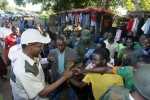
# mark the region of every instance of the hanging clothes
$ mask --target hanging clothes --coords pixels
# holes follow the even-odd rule
[[[115,39],[115,42],[119,41],[121,37],[122,32],[123,31],[119,29],[116,31],[116,35],[114,41]]]
[[[141,29],[143,30],[144,34],[150,34],[150,18],[148,18],[145,23]]]
[[[93,13],[91,16],[91,26],[96,26],[96,14]]]
[[[81,24],[83,17],[81,12],[80,14],[79,20],[80,24]]]
[[[101,15],[97,14],[96,17],[97,17],[96,20],[96,33],[99,33],[100,32],[101,24]]]
[[[145,20],[144,22],[144,18],[139,18],[139,23],[137,29],[137,35],[140,36],[144,33],[143,32],[142,29],[141,29],[144,24]]]
[[[130,19],[127,24],[127,31],[130,32],[131,32],[133,26],[134,20],[132,19]]]
[[[85,19],[85,26],[88,27],[89,27],[90,23],[90,14],[86,14]]]
[[[78,13],[76,14],[75,15],[75,24],[78,25],[76,24],[80,23],[80,14]]]
[[[134,20],[133,25],[131,30],[133,33],[137,33],[138,26],[139,22],[139,19],[138,18],[134,18]]]

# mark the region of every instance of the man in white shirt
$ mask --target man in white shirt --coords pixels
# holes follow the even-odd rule
[[[38,30],[34,29],[28,29],[22,34],[21,39],[22,51],[17,54],[19,56],[15,57],[17,58],[13,63],[13,67],[12,65],[10,84],[11,82],[12,91],[14,99],[15,100],[47,100],[46,96],[51,92],[53,91],[68,79],[73,75],[72,71],[66,71],[62,77],[55,82],[50,85],[46,85],[44,78],[44,74],[40,63],[39,60],[39,55],[43,46],[44,43],[49,43],[50,41],[51,40],[47,37],[42,36],[40,32]]]
[[[115,34],[114,36],[113,32],[108,32],[107,35],[108,38],[106,38],[108,39],[103,42],[106,44],[106,48],[109,50],[110,54],[110,62],[113,66],[114,64],[114,59],[116,50],[116,46],[117,44],[114,39],[115,38]]]

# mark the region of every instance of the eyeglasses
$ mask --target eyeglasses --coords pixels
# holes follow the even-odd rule
[[[40,43],[30,43],[27,45],[32,46],[39,48],[43,48],[44,44]]]

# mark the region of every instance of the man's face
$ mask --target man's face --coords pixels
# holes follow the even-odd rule
[[[150,38],[145,38],[144,42],[143,40],[144,48],[150,48]]]
[[[20,35],[19,32],[19,28],[17,27],[13,29],[12,32],[17,35],[19,36]]]
[[[30,51],[32,55],[32,56],[37,57],[38,57],[41,52],[43,48],[43,44],[41,43],[32,43],[28,45],[31,49],[30,50]]]
[[[57,48],[61,51],[59,52],[63,52],[65,49],[65,45],[64,41],[60,40],[57,40]]]
[[[146,37],[143,35],[142,35],[139,40],[140,44],[143,46],[144,45],[144,41]]]
[[[110,33],[107,33],[108,40],[110,40],[114,39],[113,34],[109,32]]]
[[[131,39],[127,39],[126,42],[127,47],[129,47],[129,48],[133,46],[133,40]]]
[[[96,65],[97,66],[103,66],[104,62],[104,61],[103,57],[97,54],[93,54],[92,57],[92,63]]]

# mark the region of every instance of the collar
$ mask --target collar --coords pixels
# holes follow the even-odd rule
[[[23,52],[22,51],[22,55],[25,60],[31,65],[33,66],[35,62],[35,61],[28,56]]]
[[[62,52],[60,52],[60,51],[57,47],[57,53],[60,54],[64,54],[66,49]]]

